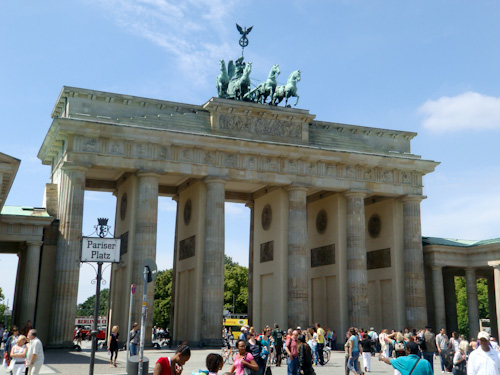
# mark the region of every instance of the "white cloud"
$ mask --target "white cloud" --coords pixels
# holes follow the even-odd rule
[[[207,77],[213,78],[213,67],[205,61],[215,61],[231,54],[231,47],[220,38],[226,34],[226,28],[232,23],[227,20],[240,1],[225,2],[221,0],[189,0],[184,2],[161,0],[91,0],[103,8],[108,16],[114,19],[118,26],[157,45],[173,55],[177,67],[182,71],[200,84],[204,85],[208,84]]]
[[[175,214],[177,207],[177,203],[171,199],[159,199],[158,203],[158,207],[159,211],[168,212],[174,212]]]
[[[423,127],[436,132],[442,132],[466,130],[483,130],[500,129],[500,98],[488,96],[473,92],[467,92],[454,97],[442,97],[436,100],[429,100],[418,109],[418,112],[424,115]]]

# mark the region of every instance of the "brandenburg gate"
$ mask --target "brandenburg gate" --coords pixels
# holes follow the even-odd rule
[[[155,259],[157,231],[175,231],[173,307],[173,335],[175,340],[220,346],[223,306],[224,276],[224,205],[226,201],[246,203],[251,215],[249,253],[249,312],[253,325],[258,328],[276,323],[282,326],[306,326],[317,320],[343,333],[350,325],[361,327],[423,327],[427,321],[420,210],[423,177],[439,164],[411,153],[410,144],[416,133],[318,121],[310,111],[215,98],[200,106],[64,86],[52,114],[53,120],[38,155],[44,164],[51,166],[51,183],[46,185],[45,202],[50,214],[60,221],[54,245],[53,286],[46,298],[50,304],[50,345],[61,346],[72,342],[77,301],[84,195],[85,190],[110,191],[117,197],[115,236],[122,238],[121,263],[112,266],[109,311],[109,326],[127,327],[130,284],[142,290],[139,266],[145,258]],[[158,196],[170,196],[177,202],[176,228],[157,228]],[[148,288],[149,313],[145,329],[148,338],[152,324],[153,283]],[[132,320],[140,321],[141,300],[136,297]]]

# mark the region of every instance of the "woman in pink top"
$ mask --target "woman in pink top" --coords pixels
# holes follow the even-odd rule
[[[258,366],[251,353],[247,350],[247,346],[244,340],[238,340],[237,344],[238,354],[234,357],[234,361],[230,371],[230,373],[234,373],[236,370],[236,375],[244,375],[244,368],[247,367],[251,369],[252,371],[256,372],[259,370]]]

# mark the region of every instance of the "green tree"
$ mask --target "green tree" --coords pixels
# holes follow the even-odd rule
[[[78,317],[94,315],[95,303],[95,294],[87,299],[84,303],[78,305],[76,315]],[[105,289],[101,290],[100,294],[98,316],[107,316],[107,311],[109,296],[109,289]]]
[[[3,303],[5,298],[5,297],[3,294],[2,288],[0,286],[0,322],[4,322],[4,313],[7,308],[7,306]]]
[[[464,277],[455,277],[455,284],[457,304],[457,314],[459,334],[463,334],[467,337],[469,337],[469,329],[468,308],[467,299],[466,282]],[[487,280],[483,278],[478,278],[476,283],[477,285],[477,291],[479,310],[479,319],[489,319],[488,291]]]
[[[170,325],[170,313],[172,290],[172,278],[173,270],[171,269],[158,272],[155,281],[154,304],[153,317],[154,325],[165,328]]]
[[[246,313],[248,310],[248,269],[233,261],[231,257],[225,257],[224,288],[224,309],[232,311],[233,309],[233,293],[235,296],[235,311],[232,313]]]

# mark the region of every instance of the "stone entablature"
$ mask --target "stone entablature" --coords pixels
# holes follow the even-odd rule
[[[98,123],[106,123],[154,129],[177,130],[201,134],[219,134],[239,138],[261,140],[285,143],[309,145],[314,147],[384,154],[393,153],[418,158],[410,153],[410,141],[417,133],[318,121],[306,110],[279,107],[215,98],[211,98],[205,105],[201,106],[103,92],[69,87],[64,87],[52,114],[52,118],[66,118],[86,120]]]
[[[130,171],[147,171],[183,174],[189,168],[189,174],[201,177],[212,175],[242,182],[253,180],[265,184],[284,185],[296,184],[340,191],[353,188],[367,190],[373,194],[392,195],[422,195],[422,176],[432,171],[438,163],[405,153],[414,133],[392,131],[328,123],[311,123],[314,117],[308,111],[274,107],[212,98],[203,108],[175,103],[110,94],[78,89],[64,88],[59,101],[67,103],[64,111],[57,109],[53,112],[54,120],[39,153],[39,158],[56,170],[58,163],[70,162],[86,166],[107,167],[118,167]],[[184,107],[192,114],[206,112],[211,131],[199,132],[187,127],[182,131],[166,127],[152,128],[148,126],[105,122],[95,118],[96,113],[105,114],[104,109],[106,104],[110,112],[117,111],[113,103],[126,114],[132,104],[138,108],[150,108],[154,106],[155,110]],[[308,132],[311,126],[319,128],[332,127],[331,131],[351,137],[374,137],[385,142],[393,141],[397,151],[387,155],[388,143],[383,146],[386,150],[379,153],[328,149],[308,144]],[[87,107],[90,118],[74,118],[71,108]],[[125,99],[131,103],[124,104]]]
[[[499,242],[475,246],[461,246],[429,245],[423,245],[425,264],[431,267],[435,266],[448,267],[457,267],[459,268],[474,267],[478,268],[483,267],[488,267],[490,262],[496,261],[500,259],[500,239]]]

